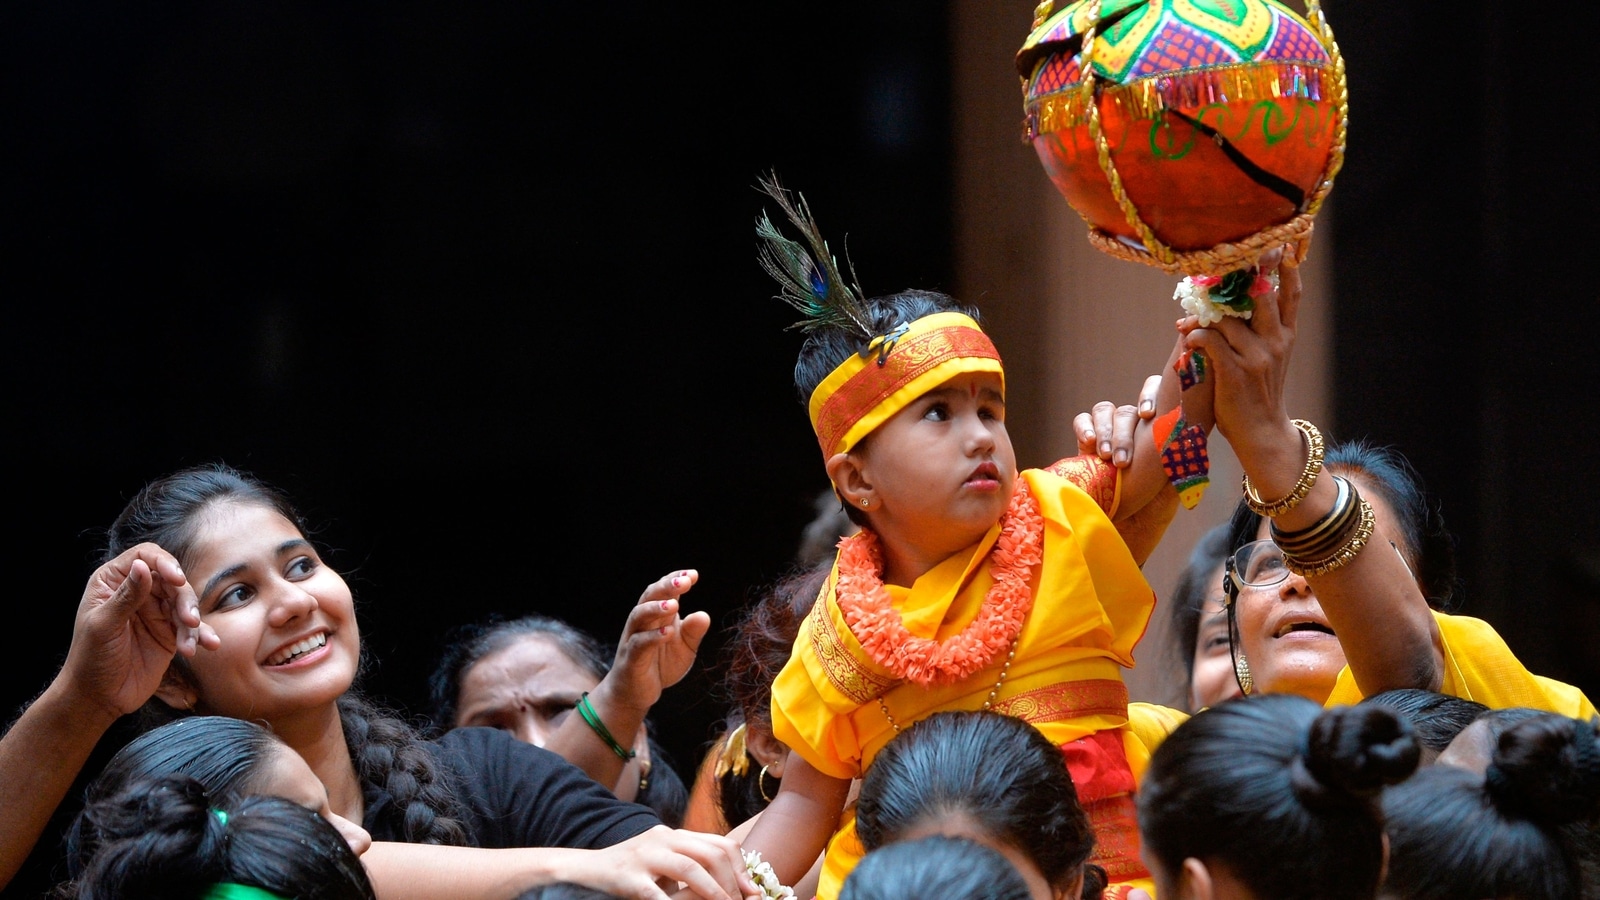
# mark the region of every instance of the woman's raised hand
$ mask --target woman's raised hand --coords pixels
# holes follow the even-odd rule
[[[647,587],[628,616],[608,680],[613,682],[612,701],[647,709],[658,700],[663,690],[681,680],[693,666],[699,647],[710,628],[710,616],[700,610],[683,617],[681,613],[681,598],[698,580],[697,570],[684,569],[669,573]]]
[[[198,648],[214,649],[220,644],[216,633],[200,620],[198,600],[176,559],[155,544],[143,542],[97,568],[87,582],[75,621],[73,639],[60,677],[67,679],[81,696],[104,707],[114,717],[135,711],[154,694],[175,655],[193,656]]]
[[[1280,246],[1263,255],[1258,266],[1263,273],[1276,271],[1278,286],[1255,296],[1255,305],[1250,320],[1229,316],[1203,329],[1193,316],[1179,321],[1179,329],[1184,332],[1186,347],[1203,352],[1210,372],[1216,377],[1214,404],[1217,427],[1232,447],[1246,472],[1255,480],[1255,469],[1268,463],[1274,449],[1286,446],[1292,455],[1300,452],[1300,435],[1291,424],[1284,400],[1284,386],[1295,335],[1302,287],[1296,255]]]

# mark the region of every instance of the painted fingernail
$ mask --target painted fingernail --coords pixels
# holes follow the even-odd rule
[[[660,606],[662,610],[667,610],[671,608],[672,600],[664,600],[660,602]]]

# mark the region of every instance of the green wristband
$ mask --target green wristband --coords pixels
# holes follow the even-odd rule
[[[588,692],[581,695],[576,708],[580,715],[588,725],[610,748],[625,763],[635,758],[636,753],[620,744],[606,727],[593,708],[588,699]]]

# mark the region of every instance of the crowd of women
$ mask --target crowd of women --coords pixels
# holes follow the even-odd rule
[[[1295,250],[1264,256],[1252,319],[1181,323],[1172,356],[1135,405],[1079,415],[1080,455],[1044,470],[1016,471],[1003,426],[1003,373],[971,310],[928,291],[860,299],[860,333],[812,334],[797,371],[834,487],[825,554],[807,558],[731,621],[720,685],[729,718],[703,760],[673,761],[662,752],[652,706],[694,666],[711,618],[684,608],[698,572],[675,570],[645,588],[612,644],[568,626],[554,609],[461,626],[431,678],[430,726],[359,691],[364,649],[350,586],[324,560],[292,503],[269,484],[221,463],[183,469],[146,483],[108,529],[104,561],[87,580],[64,666],[0,739],[0,885],[79,898],[775,897],[1212,898],[1600,898],[1600,739],[1595,708],[1581,690],[1526,670],[1488,622],[1449,613],[1456,587],[1450,536],[1405,460],[1376,444],[1332,440],[1284,409],[1282,388],[1300,299]],[[1201,442],[1213,426],[1227,437],[1247,475],[1241,494],[1213,484],[1208,502],[1234,505],[1232,520],[1200,542],[1179,585],[1155,587],[1183,652],[1188,709],[1129,702],[1114,671],[1148,624],[1150,590],[1137,571],[1195,480],[1177,478],[1164,454],[1180,440]],[[932,379],[924,369],[837,422],[825,410],[851,379],[885,377],[899,348],[930,337],[949,344]],[[1017,616],[993,650],[943,662],[938,655],[991,613],[993,598]],[[927,648],[929,677],[879,658],[871,620],[909,657]],[[852,591],[860,559],[877,560],[878,620]],[[953,451],[959,499],[938,507],[936,459]],[[916,592],[943,579],[951,585],[935,615]],[[97,745],[127,734],[105,765],[91,764]],[[1036,557],[1026,556],[1028,521],[1042,522]]]

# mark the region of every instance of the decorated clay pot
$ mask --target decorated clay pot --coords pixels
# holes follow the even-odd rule
[[[1080,0],[1055,10],[1048,1],[1016,59],[1025,99],[1025,133],[1055,186],[1098,236],[1171,264],[1172,256],[1245,242],[1296,220],[1308,227],[1342,161],[1346,113],[1342,62],[1315,5],[1310,22],[1276,0]],[[1084,89],[1084,35],[1094,29],[1090,53],[1092,94]]]

